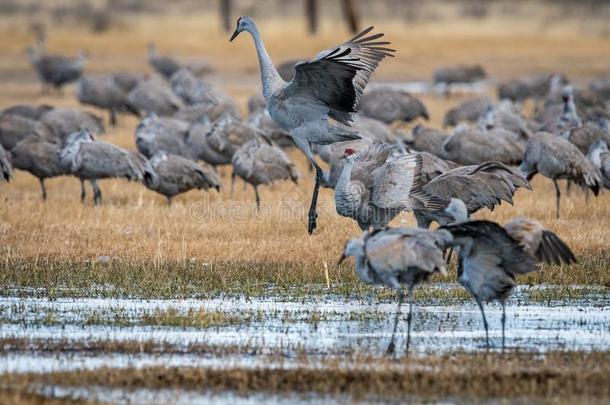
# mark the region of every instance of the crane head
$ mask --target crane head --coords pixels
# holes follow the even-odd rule
[[[344,155],[345,157],[353,155],[356,153],[356,150],[352,148],[346,148],[344,151]]]
[[[238,17],[236,29],[230,38],[230,42],[231,42],[243,31],[248,31],[252,32],[253,28],[254,28],[254,24],[253,20],[249,17],[248,16]]]

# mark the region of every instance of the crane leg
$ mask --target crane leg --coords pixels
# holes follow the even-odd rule
[[[571,188],[572,182],[570,180],[566,180],[566,188],[565,186],[566,195],[570,196],[571,192]]]
[[[91,182],[93,193],[94,205],[98,205],[101,204],[102,200],[102,194],[100,189],[95,179],[94,178]]]
[[[39,182],[41,187],[42,193],[42,197],[43,201],[46,201],[47,199],[47,195],[46,188],[44,182],[44,178],[39,178]]]
[[[408,292],[409,298],[409,311],[407,319],[408,324],[407,335],[406,352],[406,356],[408,356],[410,347],[410,340],[411,340],[410,336],[411,330],[412,316],[413,294],[413,287],[410,287]]]
[[[80,198],[81,196],[81,202],[84,203],[86,196],[86,191],[85,187],[84,180],[80,179],[81,191]]]
[[[171,196],[167,196],[168,207],[171,207],[172,203],[172,198]]]
[[[476,298],[476,300],[481,312],[486,335],[486,346],[488,350],[490,346],[489,344],[488,325],[485,314],[482,302],[481,303],[480,299]]]
[[[556,218],[559,218],[560,216],[560,203],[561,193],[557,180],[553,180],[554,182],[555,187],[556,191]]]
[[[236,176],[234,171],[232,171],[231,176],[230,196],[232,198],[233,198],[234,188],[235,180]]]
[[[393,330],[390,342],[386,350],[385,356],[390,356],[394,354],[395,348],[395,344],[394,342],[400,315],[400,310],[404,296],[403,298],[404,294],[400,288],[398,291],[398,304],[395,316]]]
[[[311,235],[316,228],[317,224],[317,213],[316,211],[317,207],[317,203],[320,186],[323,176],[323,172],[316,162],[312,161],[314,165],[316,171],[316,175],[314,189],[308,215],[308,233]]]
[[[454,249],[453,246],[451,246],[446,250],[445,254],[446,252],[445,258],[446,264],[449,264],[451,260],[451,258],[453,254]]]
[[[114,109],[110,109],[109,112],[110,115],[109,116],[110,126],[114,128],[115,126],[116,128],[117,121],[116,117],[116,113]]]
[[[257,211],[260,211],[260,198],[259,193],[257,187],[258,186],[253,186],[254,188],[256,201]]]
[[[502,309],[502,316],[501,320],[502,324],[502,349],[504,352],[505,344],[505,327],[506,319],[505,306],[505,302],[502,301],[501,303]]]

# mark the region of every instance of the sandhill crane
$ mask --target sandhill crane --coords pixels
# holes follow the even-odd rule
[[[187,142],[195,158],[205,161],[215,167],[225,165],[231,164],[234,155],[238,148],[250,140],[256,137],[256,130],[252,127],[234,117],[230,114],[226,114],[213,123],[208,120],[203,120],[191,128],[187,138]]]
[[[65,143],[59,154],[60,163],[62,167],[81,181],[81,200],[84,201],[85,195],[84,180],[90,180],[93,191],[94,205],[101,204],[102,200],[102,193],[97,183],[99,179],[114,178],[125,178],[131,181],[143,181],[146,176],[151,176],[146,159],[140,154],[128,151],[110,143],[96,140],[86,129],[69,135],[66,139]]]
[[[56,142],[54,131],[51,127],[34,119],[28,118],[24,116],[4,113],[4,114],[0,116],[0,144],[8,151],[12,149],[18,143],[27,137],[32,134],[37,134],[42,138],[50,142]]]
[[[10,181],[12,174],[12,169],[10,157],[0,143],[0,181]]]
[[[489,329],[482,302],[499,301],[502,307],[502,348],[505,348],[505,326],[506,320],[505,305],[516,284],[515,276],[538,270],[537,263],[542,262],[553,264],[564,263],[568,264],[576,262],[574,255],[566,244],[554,233],[546,229],[537,221],[527,218],[515,218],[503,227],[496,223],[484,220],[468,221],[466,206],[460,199],[452,199],[446,211],[455,218],[456,224],[443,226],[439,229],[450,231],[453,237],[452,245],[458,248],[458,280],[476,301],[481,311],[486,334],[486,344],[489,349]]]
[[[369,117],[374,118],[387,124],[397,121],[409,122],[415,120],[420,117],[426,120],[430,119],[426,106],[416,97],[407,92],[387,87],[380,87],[364,92],[360,100],[359,114]]]
[[[506,130],[493,128],[489,130],[482,128],[469,128],[463,124],[454,129],[450,137],[446,139],[441,148],[441,157],[466,165],[471,164],[478,164],[487,161],[499,161],[508,164],[518,164],[522,160],[524,143],[520,142],[516,142],[516,135]]]
[[[200,189],[207,190],[211,188],[220,189],[221,181],[217,174],[208,166],[202,166],[193,161],[177,155],[171,155],[163,151],[159,151],[151,158],[149,162],[154,172],[149,176],[145,176],[144,183],[146,187],[159,193],[167,197],[168,205],[171,206],[172,198],[177,195],[193,189]]]
[[[43,86],[43,91],[46,86],[51,86],[58,90],[68,83],[74,82],[79,79],[83,72],[85,64],[88,58],[88,53],[84,50],[76,57],[68,57],[60,55],[56,55],[42,54],[38,51],[32,48],[28,48],[27,50],[32,65],[38,74]]]
[[[587,156],[595,167],[599,170],[602,176],[603,185],[606,189],[610,189],[610,154],[607,142],[603,140],[597,140],[591,145]]]
[[[267,185],[284,180],[290,180],[297,184],[299,175],[295,165],[281,148],[259,137],[260,138],[250,140],[237,149],[232,159],[233,170],[232,177],[238,176],[254,187],[257,209],[260,209],[260,198],[258,190],[258,185]]]
[[[512,204],[514,195],[517,189],[522,188],[531,190],[529,183],[515,170],[499,162],[486,162],[480,165],[465,166],[452,168],[435,177],[423,186],[423,190],[428,194],[448,202],[453,198],[458,198],[466,204],[468,216],[483,208],[493,209],[503,201]],[[414,213],[419,227],[428,229],[433,221],[441,225],[448,224],[451,220],[444,211],[435,211],[414,209]]]
[[[435,272],[446,274],[446,266],[441,252],[452,240],[451,233],[442,230],[432,231],[409,228],[388,228],[384,230],[366,231],[360,236],[346,242],[339,264],[347,257],[355,257],[356,272],[360,280],[365,283],[385,286],[397,290],[398,294],[398,305],[394,321],[392,336],[385,355],[391,355],[395,352],[394,341],[400,314],[400,310],[404,295],[401,285],[406,285],[408,290],[409,307],[406,352],[408,356],[410,341],[410,335],[412,316],[413,290],[419,284],[428,280]]]
[[[173,114],[183,107],[183,104],[179,97],[174,94],[171,88],[161,81],[149,78],[144,78],[128,93],[127,100],[132,108],[140,112],[141,116],[147,113],[155,113],[159,115],[164,115],[168,116]]]
[[[140,74],[138,74],[127,72],[116,72],[111,74],[110,75],[115,83],[115,84],[128,93],[137,85],[142,78]]]
[[[480,117],[487,109],[489,107],[493,106],[493,102],[489,97],[483,96],[468,99],[451,108],[445,115],[443,121],[443,127],[452,126],[456,126],[459,124],[464,122],[471,123],[477,122]]]
[[[316,170],[316,179],[309,212],[308,231],[310,235],[315,230],[317,219],[316,208],[319,188],[323,179],[323,171],[316,161],[312,148],[312,144],[327,144],[342,141],[357,139],[358,135],[328,121],[328,117],[342,124],[348,125],[351,120],[351,114],[357,110],[359,101],[366,85],[380,61],[395,51],[385,47],[389,42],[375,41],[383,36],[382,33],[366,36],[374,27],[368,28],[346,42],[334,48],[320,53],[313,59],[295,64],[295,76],[288,84],[280,77],[267,52],[258,29],[251,17],[240,17],[237,22],[237,27],[230,40],[234,40],[241,32],[246,31],[250,33],[254,41],[260,65],[263,93],[270,116],[284,129],[289,132],[296,146],[305,154]]]
[[[136,129],[136,146],[139,152],[146,157],[150,159],[156,153],[160,151],[164,151],[170,154],[179,155],[190,159],[194,158],[192,151],[186,140],[189,129],[189,124],[184,121],[169,117],[160,117],[155,114],[149,114],[141,120]]]
[[[479,124],[487,129],[502,128],[510,131],[521,136],[525,141],[532,133],[531,126],[510,100],[502,100],[497,105],[488,107],[479,118]]]
[[[412,130],[410,135],[405,140],[405,144],[410,148],[419,151],[427,152],[437,156],[443,155],[442,150],[443,143],[449,138],[449,135],[440,130],[430,128],[420,125],[416,125]]]
[[[53,130],[56,137],[61,140],[72,133],[85,129],[95,136],[103,134],[105,129],[101,118],[96,115],[86,111],[68,107],[57,107],[43,114],[40,121],[50,126]]]
[[[208,83],[196,76],[189,70],[184,68],[183,68],[177,71],[171,76],[170,81],[171,88],[178,97],[180,97],[185,104],[189,105],[201,103],[215,103],[217,104],[229,99],[229,96],[221,92]]]
[[[45,202],[47,198],[46,188],[44,182],[45,178],[50,178],[68,174],[68,171],[60,164],[59,155],[60,148],[57,144],[46,141],[36,134],[32,134],[21,141],[10,151],[12,165],[16,169],[27,171],[39,179],[42,193],[42,198]]]
[[[553,181],[556,189],[556,214],[559,219],[561,193],[557,181],[559,179],[566,179],[582,186],[590,188],[596,196],[599,192],[602,182],[600,173],[576,146],[561,137],[545,132],[539,132],[532,136],[528,142],[522,163],[519,169],[528,182],[535,174],[539,173]]]
[[[335,188],[335,198],[336,210],[339,215],[355,219],[362,230],[366,230],[372,227],[376,229],[384,227],[402,211],[410,211],[416,208],[424,210],[438,210],[446,206],[447,202],[429,195],[422,191],[422,157],[418,155],[412,155],[396,149],[393,145],[373,144],[358,153],[350,148],[345,150],[345,162]]]
[[[34,120],[39,120],[43,114],[53,109],[54,107],[47,105],[32,105],[21,104],[17,105],[14,105],[3,110],[1,115],[15,115]]]
[[[110,75],[103,76],[83,76],[77,83],[76,92],[77,98],[80,103],[89,105],[108,110],[109,114],[109,121],[111,126],[116,126],[116,112],[130,112],[137,115],[139,113],[132,108],[127,100],[127,92],[115,82],[114,77]]]
[[[182,67],[178,61],[171,57],[157,54],[156,45],[152,42],[148,44],[148,61],[150,65],[153,69],[164,77],[168,80],[170,79],[172,75]]]
[[[278,125],[269,115],[265,107],[252,112],[246,121],[249,126],[256,128],[262,132],[270,139],[279,146],[283,148],[293,147],[294,144],[288,132]]]
[[[436,84],[444,84],[449,85],[459,83],[472,83],[486,78],[486,73],[482,66],[478,65],[456,65],[436,69],[433,73],[433,82]]]
[[[562,86],[568,83],[566,76],[561,74],[533,74],[501,83],[497,86],[498,97],[500,100],[507,99],[513,102],[522,102],[529,98],[540,99],[545,97],[553,86]]]

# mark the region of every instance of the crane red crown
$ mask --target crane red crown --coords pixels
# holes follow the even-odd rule
[[[346,148],[344,151],[344,155],[347,156],[349,156],[354,154],[357,152],[354,149],[350,148]]]

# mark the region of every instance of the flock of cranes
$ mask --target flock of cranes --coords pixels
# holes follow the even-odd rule
[[[97,138],[106,131],[101,117],[75,108],[22,105],[6,108],[0,116],[0,178],[9,181],[13,169],[28,171],[40,180],[43,199],[47,198],[44,179],[69,174],[81,181],[81,200],[86,199],[85,181],[90,181],[95,205],[102,200],[98,180],[117,177],[139,182],[169,199],[190,189],[220,189],[222,182],[216,168],[232,165],[231,191],[236,176],[253,186],[260,207],[259,186],[287,180],[297,183],[300,175],[285,149],[296,145],[308,159],[315,172],[315,182],[308,218],[308,232],[313,234],[317,224],[316,205],[320,186],[334,189],[337,214],[355,220],[364,233],[346,243],[342,257],[355,256],[357,276],[365,283],[384,285],[398,290],[398,307],[394,327],[396,333],[405,284],[409,294],[407,353],[410,342],[412,290],[436,272],[446,272],[446,251],[458,253],[458,280],[479,304],[487,331],[483,302],[498,300],[503,308],[515,285],[515,276],[537,270],[537,263],[573,263],[576,259],[565,243],[535,220],[518,218],[503,226],[490,221],[470,220],[470,215],[484,208],[492,210],[503,201],[512,204],[517,189],[532,190],[529,181],[537,173],[555,182],[558,217],[561,193],[557,180],[565,179],[597,194],[610,186],[610,132],[607,107],[609,80],[594,81],[588,90],[573,88],[564,75],[535,75],[499,85],[499,103],[488,97],[473,97],[447,111],[443,122],[450,130],[417,125],[408,133],[392,123],[429,119],[425,105],[415,95],[390,87],[365,89],[379,63],[396,52],[370,27],[344,43],[319,53],[312,59],[275,66],[266,49],[260,32],[251,17],[240,17],[231,42],[243,31],[252,36],[260,65],[262,96],[254,94],[248,103],[249,117],[244,120],[233,99],[198,76],[194,67],[157,53],[153,43],[149,47],[149,63],[163,78],[123,73],[94,76],[83,74],[85,55],[72,58],[47,54],[42,44],[28,52],[43,85],[57,88],[74,81],[79,102],[109,111],[110,125],[115,126],[118,113],[136,114],[141,119],[135,131],[136,150],[127,150]],[[475,81],[487,75],[480,66],[456,66],[434,72],[436,82]],[[403,211],[413,211],[419,228],[388,228],[389,222]],[[518,106],[526,99],[538,100],[534,117],[525,117]],[[326,171],[318,162],[316,155],[329,165]],[[387,352],[394,352],[394,333]],[[440,226],[435,230],[429,230],[434,221]]]

